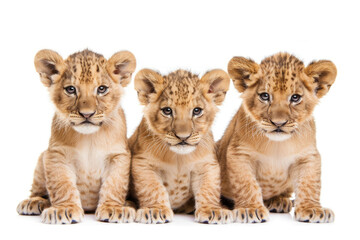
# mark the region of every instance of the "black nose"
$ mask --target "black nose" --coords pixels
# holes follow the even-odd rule
[[[96,113],[94,112],[91,113],[87,112],[80,112],[79,110],[79,114],[83,117],[87,119],[91,117]]]
[[[285,125],[288,121],[282,122],[274,122],[270,120],[272,124],[276,126],[277,127],[281,127]]]

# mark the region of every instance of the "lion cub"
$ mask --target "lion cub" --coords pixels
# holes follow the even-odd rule
[[[141,104],[145,105],[144,116],[139,126],[129,141],[132,154],[132,166],[131,173],[136,197],[140,208],[137,212],[136,221],[143,223],[164,223],[172,221],[173,215],[172,209],[181,212],[191,212],[195,209],[195,221],[205,223],[227,223],[232,221],[231,211],[221,208],[220,201],[220,168],[216,157],[214,140],[210,129],[219,105],[222,103],[229,86],[230,78],[223,70],[213,70],[207,73],[201,78],[189,72],[182,70],[175,71],[166,76],[162,76],[158,73],[148,69],[143,69],[135,76],[135,86]]]
[[[49,50],[40,50],[35,57],[35,66],[42,82],[49,90],[51,98],[56,107],[56,112],[53,118],[51,136],[48,149],[41,154],[34,175],[30,198],[21,202],[17,208],[18,213],[24,215],[41,215],[42,223],[63,224],[81,222],[85,211],[96,211],[96,218],[101,221],[116,222],[132,222],[135,216],[135,209],[124,206],[128,188],[131,156],[126,137],[126,126],[124,114],[119,104],[123,89],[130,81],[136,65],[135,57],[130,52],[124,51],[115,54],[107,61],[103,56],[87,50],[73,54],[65,60],[56,52]]]
[[[295,220],[306,222],[333,222],[334,214],[330,209],[324,208],[320,205],[320,180],[321,164],[320,155],[316,147],[316,136],[315,125],[312,113],[320,98],[326,94],[335,80],[337,72],[335,65],[331,62],[324,60],[310,63],[307,67],[295,57],[286,53],[279,53],[263,60],[260,65],[248,59],[241,57],[235,57],[228,63],[228,71],[237,90],[242,93],[243,103],[231,122],[222,138],[218,143],[218,156],[222,170],[222,195],[235,201],[234,218],[235,222],[262,222],[268,220],[268,209],[272,212],[289,212],[292,207],[291,194],[295,191]]]

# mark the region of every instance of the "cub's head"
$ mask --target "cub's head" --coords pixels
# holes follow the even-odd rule
[[[217,108],[223,101],[229,86],[230,79],[226,72],[219,70],[213,70],[208,72],[201,78],[187,71],[179,70],[173,72],[166,76],[163,76],[156,72],[148,69],[143,69],[135,76],[135,86],[141,104],[145,105],[144,116],[151,131],[167,144],[172,151],[179,154],[186,154],[194,151],[203,138],[209,130],[214,119]]]
[[[231,59],[228,65],[228,71],[237,90],[242,93],[243,104],[248,115],[256,122],[258,126],[270,140],[281,141],[289,139],[299,126],[311,117],[313,110],[319,99],[327,93],[335,80],[337,72],[335,65],[330,61],[323,60],[310,63],[306,68],[302,62],[292,55],[285,53],[279,53],[263,60],[259,65],[252,60],[241,57],[235,57]]]
[[[107,61],[103,56],[87,50],[73,54],[65,60],[56,52],[49,50],[40,50],[35,57],[35,63],[36,71],[40,74],[40,78],[43,84],[49,88],[51,98],[55,105],[60,119],[60,124],[73,127],[78,133],[88,134],[96,132],[101,126],[111,121],[111,115],[115,109],[117,109],[123,88],[130,82],[131,76],[135,69],[136,63],[135,58],[132,53],[125,51],[116,53]]]

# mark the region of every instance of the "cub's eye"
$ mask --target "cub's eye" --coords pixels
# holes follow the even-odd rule
[[[193,115],[196,116],[201,115],[201,114],[203,110],[200,108],[194,108],[193,111]]]
[[[68,86],[64,88],[67,93],[71,95],[74,94],[76,94],[76,88],[73,86]]]
[[[262,100],[265,101],[269,101],[270,99],[270,95],[268,93],[264,92],[265,93],[262,93],[259,95]]]
[[[98,87],[97,92],[99,94],[103,94],[107,92],[108,91],[108,87],[103,85],[102,85]]]
[[[290,99],[291,102],[296,103],[300,101],[301,100],[301,96],[298,94],[293,94]]]
[[[161,109],[164,115],[169,116],[173,115],[172,114],[172,109],[170,107],[166,107]]]

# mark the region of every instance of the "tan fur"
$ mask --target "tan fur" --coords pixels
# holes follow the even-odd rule
[[[332,222],[335,214],[329,209],[323,208],[320,204],[320,177],[321,167],[320,156],[316,147],[315,132],[315,125],[312,112],[320,97],[326,94],[336,77],[336,67],[331,61],[320,61],[314,62],[305,67],[303,63],[292,55],[285,53],[280,53],[263,60],[260,65],[248,59],[240,57],[235,57],[229,62],[228,71],[237,89],[242,93],[243,103],[239,110],[230,123],[224,135],[217,145],[218,149],[217,154],[222,170],[222,195],[235,201],[234,217],[236,222],[262,222],[268,219],[268,209],[274,212],[289,212],[293,206],[289,198],[295,190],[295,218],[300,221],[311,222]],[[297,103],[289,101],[293,94],[298,94],[302,96],[301,101]],[[270,96],[270,101],[263,101],[260,94],[267,92]],[[274,124],[282,125],[277,132],[272,132],[278,128]]]
[[[137,212],[136,221],[144,223],[163,223],[171,221],[173,217],[173,210],[190,212],[195,208],[195,220],[199,222],[214,223],[226,223],[231,222],[231,211],[221,208],[220,201],[220,168],[216,159],[214,141],[210,128],[217,111],[217,105],[221,104],[228,89],[230,79],[223,70],[214,70],[207,73],[200,79],[195,75],[182,69],[164,76],[148,69],[143,69],[135,76],[135,86],[141,103],[145,105],[144,117],[139,126],[129,141],[132,154],[132,177],[135,193],[140,208]],[[165,115],[161,109],[169,106],[172,110],[171,116]],[[202,114],[197,116],[193,115],[193,110],[198,107],[204,110]],[[188,145],[179,145],[182,141]]]
[[[119,103],[123,87],[127,85],[134,70],[136,64],[134,56],[129,52],[125,51],[114,54],[108,61],[102,56],[87,50],[73,54],[64,60],[57,53],[50,50],[42,50],[35,56],[35,66],[43,84],[49,88],[51,98],[57,108],[53,120],[50,140],[48,149],[40,156],[34,175],[30,198],[21,202],[18,206],[17,210],[19,214],[28,215],[36,215],[41,214],[42,222],[56,224],[74,223],[82,220],[85,211],[96,211],[96,218],[101,221],[118,222],[132,222],[135,216],[135,209],[124,205],[128,188],[130,165],[130,153],[127,142],[125,117]],[[75,94],[70,94],[64,89],[69,86],[73,86],[77,89]],[[108,91],[103,94],[98,92],[99,86],[108,86]],[[86,119],[92,123],[83,123]]]

